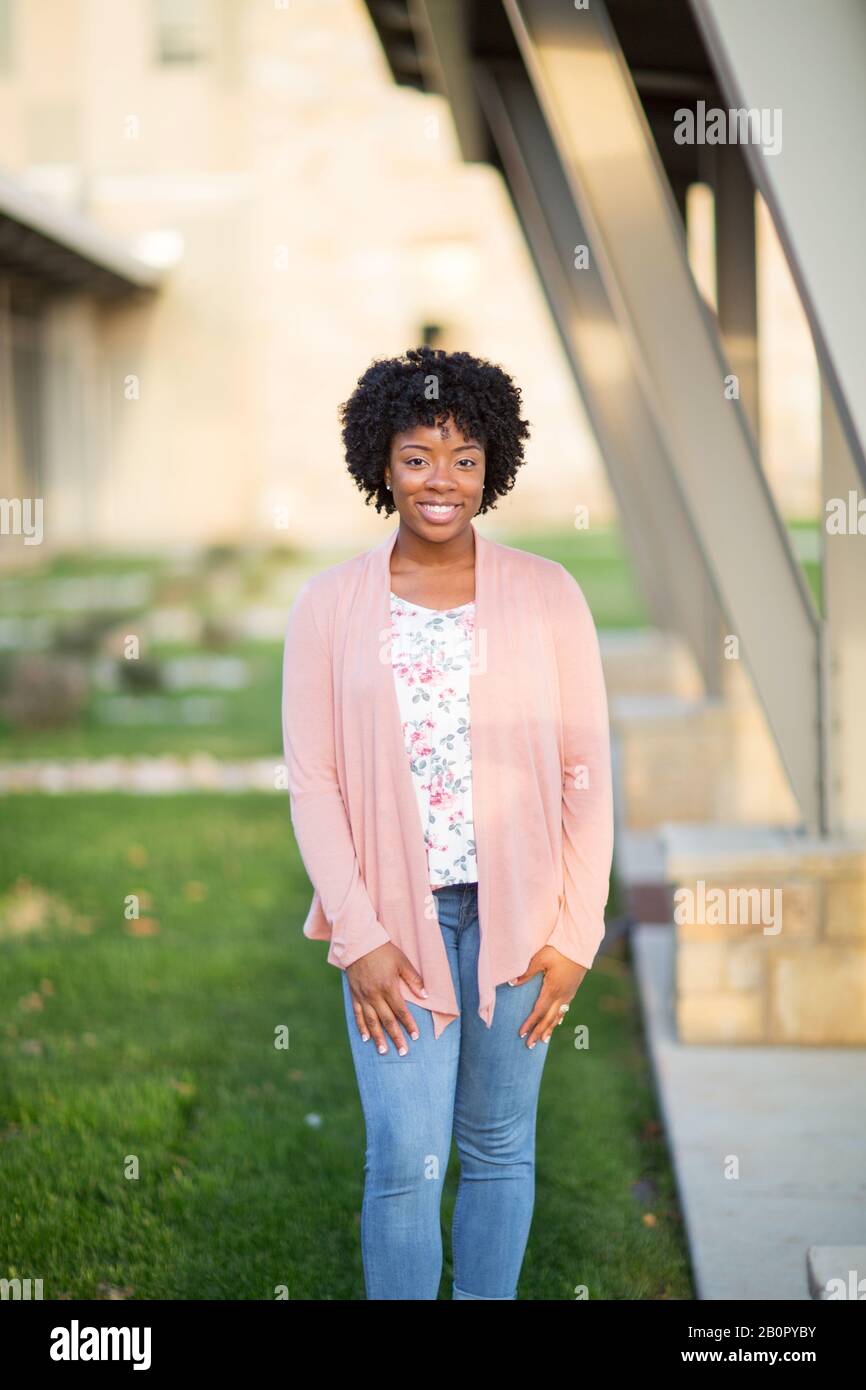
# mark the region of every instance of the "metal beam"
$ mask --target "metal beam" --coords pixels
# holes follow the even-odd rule
[[[737,145],[721,145],[714,148],[713,172],[718,316],[727,358],[739,381],[740,398],[757,443],[760,439],[758,359],[756,239],[754,189],[740,149]]]
[[[866,830],[866,603],[866,513],[860,518],[857,488],[858,477],[835,406],[833,394],[822,375],[822,441],[825,518],[822,530],[822,582],[828,656],[828,696],[827,743],[832,776],[830,819],[834,830]],[[844,529],[836,529],[835,518],[841,515]],[[826,513],[829,502],[832,515]]]
[[[860,480],[866,487],[866,361],[862,341],[862,308],[866,295],[863,249],[866,238],[866,184],[862,172],[866,124],[866,7],[861,0],[837,0],[823,5],[802,0],[690,0],[730,107],[781,112],[781,150],[768,156],[757,142],[746,142],[742,148],[755,183],[768,205],[811,326],[819,362]]]
[[[693,653],[709,695],[722,693],[720,654],[721,612],[640,387],[603,286],[592,262],[581,271],[574,268],[575,247],[587,242],[578,213],[524,69],[519,60],[471,64],[464,16],[455,22],[454,0],[411,0],[416,42],[423,53],[437,56],[436,88],[449,94],[462,150],[498,155],[552,315],[595,434],[616,501],[628,550],[650,618],[657,626],[679,632]],[[482,139],[482,108],[489,134]]]
[[[720,613],[700,551],[672,476],[659,435],[592,256],[582,269],[574,268],[575,247],[587,245],[587,237],[528,78],[519,64],[489,64],[475,68],[479,94],[548,303],[592,425],[618,505],[626,541],[654,623],[679,632],[690,646],[710,694],[720,693]]]
[[[468,162],[486,159],[488,148],[483,129],[468,56],[467,7],[461,0],[409,0],[409,12],[416,44],[421,54],[426,87],[446,97],[449,103],[462,158]]]
[[[749,669],[807,825],[826,829],[826,767],[821,740],[821,648],[818,616],[758,460],[753,437],[739,400],[726,398],[725,380],[729,373],[714,317],[701,298],[688,265],[683,231],[640,105],[602,1],[594,0],[588,10],[565,7],[556,0],[502,0],[587,233],[598,268],[667,453],[720,600]]]

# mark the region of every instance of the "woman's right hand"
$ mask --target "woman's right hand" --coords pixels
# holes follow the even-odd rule
[[[399,1055],[407,1055],[408,1048],[399,1024],[403,1024],[412,1039],[417,1040],[420,1036],[415,1022],[400,991],[399,982],[401,975],[416,993],[426,997],[427,993],[421,977],[401,950],[389,941],[362,956],[346,968],[355,1016],[363,1042],[372,1034],[380,1054],[387,1053],[385,1031],[393,1039]]]

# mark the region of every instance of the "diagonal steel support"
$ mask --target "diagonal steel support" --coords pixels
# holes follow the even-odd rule
[[[722,694],[721,644],[722,616],[711,580],[631,362],[628,349],[593,261],[578,271],[574,265],[575,246],[586,244],[586,233],[521,61],[473,61],[470,56],[469,11],[456,0],[409,0],[413,29],[428,75],[428,84],[448,98],[462,154],[466,160],[489,158],[488,131],[496,145],[510,192],[556,325],[601,450],[630,555],[652,622],[680,633],[694,655],[708,695]]]
[[[657,626],[680,631],[695,655],[709,693],[720,693],[721,614],[696,540],[624,340],[592,257],[581,269],[574,268],[575,248],[587,246],[587,236],[524,68],[514,63],[480,65],[475,69],[479,96],[507,177],[509,188],[548,300],[549,306],[590,418],[618,504],[625,536]]]
[[[866,6],[862,0],[836,0],[822,5],[800,0],[690,0],[694,12],[731,109],[766,111],[777,131],[778,153],[766,154],[756,140],[741,146],[754,182],[769,208],[811,327],[821,371],[862,486],[866,487],[866,361],[862,341],[862,312],[866,298],[863,250],[866,233],[866,181],[862,175],[866,119]]]
[[[860,307],[866,302],[863,247],[866,236],[866,183],[860,175],[866,131],[866,8],[861,0],[834,0],[833,5],[815,6],[800,0],[762,0],[760,6],[738,0],[692,0],[692,5],[731,109],[767,110],[779,127],[779,152],[767,156],[756,142],[742,147],[754,181],[770,210],[810,325],[821,372],[823,481],[825,509],[822,567],[827,662],[824,739],[832,781],[828,820],[839,831],[866,828],[866,608],[866,555],[858,508],[866,481],[866,356],[863,351]]]
[[[579,10],[551,0],[503,0],[503,4],[586,232],[593,255],[631,357],[731,630],[737,637],[807,825],[827,829],[827,767],[822,738],[821,625],[756,455],[754,440],[739,401],[726,398],[725,381],[728,371],[715,323],[700,296],[688,266],[682,229],[643,113],[602,1]]]

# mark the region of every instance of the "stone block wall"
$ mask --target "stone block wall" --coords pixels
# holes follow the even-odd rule
[[[675,1019],[681,1042],[861,1046],[866,1042],[866,850],[828,849],[822,852],[812,847],[773,866],[773,855],[744,856],[739,864],[729,861],[722,871],[708,859],[704,878],[671,862],[676,935]],[[762,906],[779,905],[776,921],[760,911]],[[763,898],[743,896],[749,890],[766,890]],[[713,890],[721,890],[722,898],[712,898]]]

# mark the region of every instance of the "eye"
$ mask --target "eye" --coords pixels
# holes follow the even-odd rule
[[[415,457],[403,461],[406,466],[412,466],[416,464],[425,465],[427,460],[420,457]],[[456,461],[459,464],[465,464],[471,467],[477,467],[478,460],[470,457],[466,457]]]

